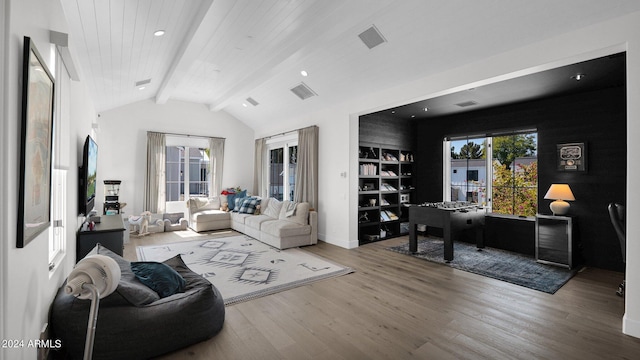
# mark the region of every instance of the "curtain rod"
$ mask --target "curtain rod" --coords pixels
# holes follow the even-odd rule
[[[288,135],[303,129],[315,127],[317,127],[317,125],[313,125],[311,126],[300,128],[286,132],[276,134],[265,137],[263,138],[266,140],[270,139],[274,137]]]
[[[222,137],[209,136],[195,135],[186,134],[174,133],[170,133],[151,131],[147,131],[147,133],[157,133],[167,135],[179,136],[188,137],[192,137],[208,139],[211,138],[217,139],[221,139],[226,140],[226,138]]]

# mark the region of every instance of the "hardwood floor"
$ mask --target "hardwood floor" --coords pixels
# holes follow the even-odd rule
[[[160,358],[165,359],[547,359],[637,359],[640,353],[640,340],[621,333],[624,300],[614,294],[623,277],[621,273],[592,268],[584,269],[553,295],[488,278],[385,250],[389,246],[408,241],[406,236],[348,250],[322,242],[305,250],[354,268],[355,273],[227,307],[224,328],[216,337]],[[176,232],[138,238],[132,237],[131,243],[125,246],[125,257],[135,260],[135,246],[175,241],[182,238]]]

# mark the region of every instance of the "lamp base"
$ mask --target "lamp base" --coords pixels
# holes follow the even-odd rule
[[[568,213],[570,207],[569,203],[563,200],[555,200],[550,204],[550,208],[554,215],[564,215]]]

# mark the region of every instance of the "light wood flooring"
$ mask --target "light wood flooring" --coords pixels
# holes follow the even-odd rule
[[[355,273],[331,279],[227,307],[224,329],[214,338],[166,355],[162,359],[469,359],[640,359],[640,339],[624,335],[621,331],[624,300],[614,294],[624,274],[593,268],[585,268],[553,295],[544,293],[389,251],[384,248],[409,241],[405,236],[348,250],[322,242],[302,249],[356,269]],[[198,235],[189,231],[151,235],[139,238],[132,236],[130,243],[125,246],[125,257],[135,261],[135,246],[179,241]]]

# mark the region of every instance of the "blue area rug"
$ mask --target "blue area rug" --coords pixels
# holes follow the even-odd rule
[[[553,294],[575,275],[578,271],[539,263],[533,257],[493,248],[485,248],[480,251],[472,244],[458,241],[454,242],[454,258],[449,264],[444,261],[444,247],[442,239],[434,238],[418,239],[418,251],[414,254],[409,252],[409,243],[385,249],[412,256],[429,261],[446,265],[458,269],[522,286],[547,293]]]

